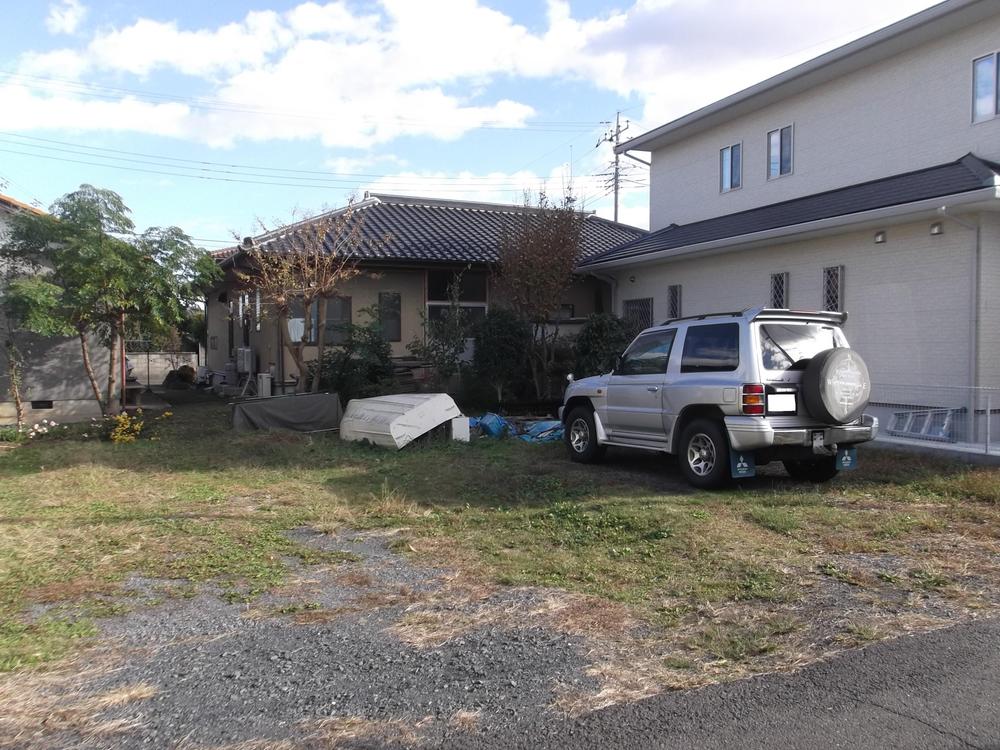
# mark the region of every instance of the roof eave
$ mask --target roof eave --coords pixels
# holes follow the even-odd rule
[[[943,214],[944,210],[960,206],[966,209],[977,208],[1000,211],[1000,187],[987,187],[980,189],[882,208],[729,237],[711,241],[585,264],[578,267],[578,272],[584,272],[641,265],[653,262],[665,262],[728,251],[736,246],[745,246],[745,249],[779,240],[791,241],[804,235],[829,232],[847,227],[861,228],[860,225],[889,220],[932,211]]]

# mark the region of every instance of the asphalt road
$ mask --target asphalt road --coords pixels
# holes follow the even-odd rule
[[[911,637],[906,637],[847,653],[792,674],[770,675],[683,693],[669,693],[631,704],[612,707],[576,720],[536,726],[521,725],[513,731],[463,740],[464,748],[696,748],[700,750],[719,748],[780,748],[816,750],[820,748],[972,748],[994,750],[1000,748],[1000,620],[987,620]]]

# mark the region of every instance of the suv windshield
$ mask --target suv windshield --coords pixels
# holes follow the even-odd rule
[[[842,346],[842,338],[835,327],[821,324],[781,324],[773,323],[759,326],[763,368],[770,370],[789,370],[798,362],[809,359],[823,350]]]

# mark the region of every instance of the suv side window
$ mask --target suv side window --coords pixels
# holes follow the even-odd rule
[[[633,343],[622,357],[619,367],[615,371],[615,375],[651,375],[665,373],[676,331],[671,329],[641,336]]]
[[[721,324],[694,326],[689,327],[685,337],[681,365],[681,373],[714,372],[735,371],[739,365],[739,347],[740,327],[738,323]]]

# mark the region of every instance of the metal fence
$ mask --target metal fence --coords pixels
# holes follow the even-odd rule
[[[877,383],[872,386],[870,406],[866,411],[878,417],[880,424],[880,438],[907,443],[947,445],[957,449],[986,453],[1000,453],[1000,388],[978,388],[958,386],[907,385]]]

